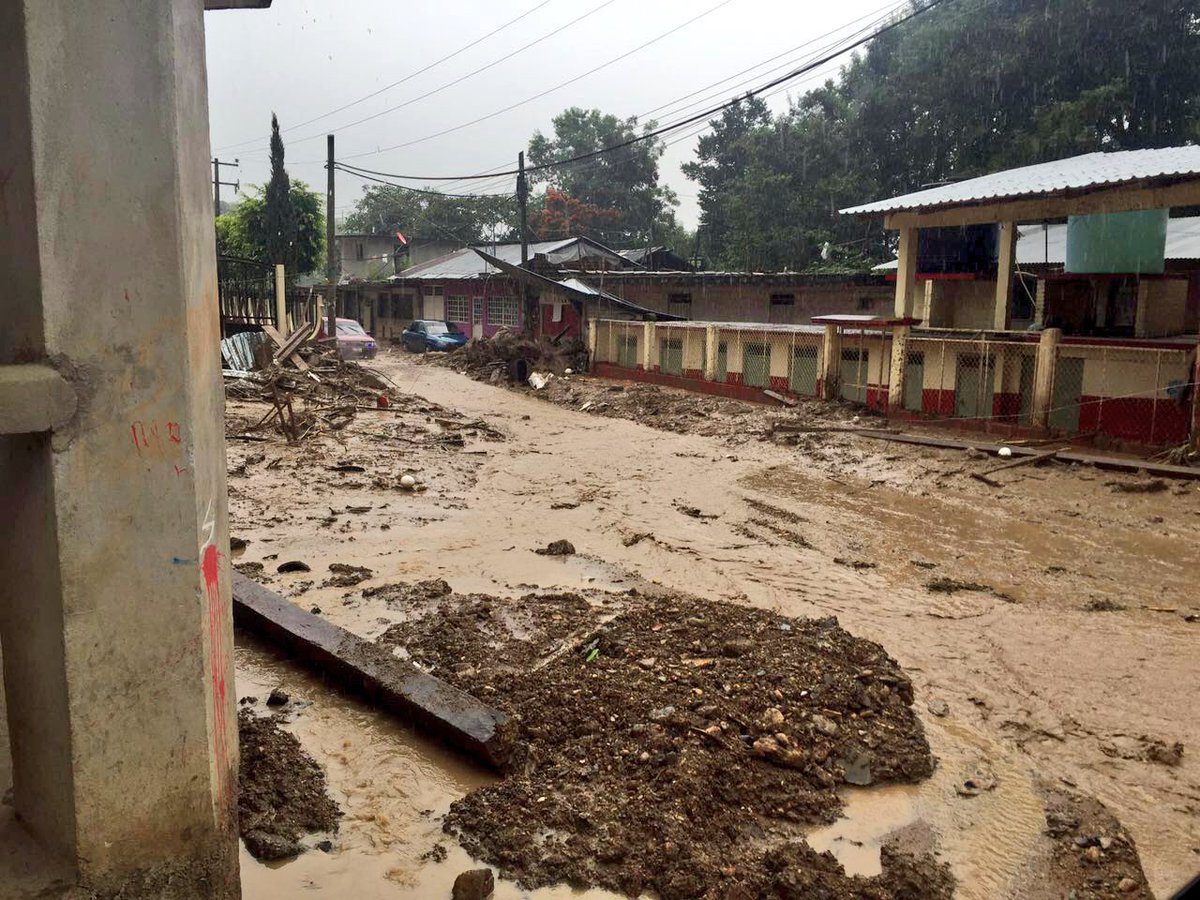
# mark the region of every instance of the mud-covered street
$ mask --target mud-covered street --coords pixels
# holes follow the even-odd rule
[[[885,870],[897,847],[930,865],[923,883],[944,863],[960,898],[1144,895],[1137,857],[1153,896],[1166,896],[1200,869],[1200,727],[1195,720],[1197,613],[1191,566],[1200,555],[1200,486],[1056,463],[996,473],[997,487],[970,477],[995,461],[975,454],[871,440],[839,429],[770,434],[772,421],[789,420],[817,428],[852,428],[855,411],[836,407],[768,408],[634,385],[574,378],[537,393],[486,384],[397,351],[373,363],[400,399],[383,410],[361,409],[346,428],[290,445],[282,438],[228,442],[230,515],[239,568],[286,597],[516,714],[544,688],[499,674],[531,667],[536,656],[512,656],[512,637],[546,653],[574,637],[592,639],[608,615],[644,616],[645,630],[695,618],[713,626],[657,653],[634,637],[571,647],[630,664],[628,670],[597,668],[646,698],[650,729],[623,746],[548,737],[535,748],[545,759],[578,741],[594,754],[643,751],[642,767],[697,746],[753,741],[760,756],[782,755],[796,735],[824,735],[827,707],[783,704],[803,663],[780,652],[770,659],[787,667],[775,680],[724,646],[800,618],[836,618],[848,664],[867,640],[887,656],[857,659],[846,679],[874,683],[897,662],[889,693],[858,704],[852,727],[885,759],[883,729],[921,729],[935,762],[930,774],[911,755],[880,785],[841,788],[829,815],[796,815],[793,825],[815,851],[831,850],[852,878],[844,896],[906,896]],[[262,715],[272,688],[285,690],[284,724],[322,769],[342,818],[328,845],[273,868],[242,855],[245,896],[447,896],[457,873],[500,857],[496,897],[573,897],[552,875],[630,893],[654,882],[605,878],[569,860],[555,868],[469,834],[506,824],[480,799],[456,807],[448,834],[442,828],[452,803],[510,786],[277,657],[269,646],[240,639],[237,694]],[[687,596],[755,608],[737,634],[737,618],[686,610]],[[560,788],[530,780],[532,804],[582,803],[563,777]],[[456,602],[416,610],[412,585],[444,581]],[[263,405],[230,399],[231,435],[262,416]],[[548,603],[546,618],[525,622],[517,597],[580,597]],[[736,876],[714,869],[697,885],[679,873],[682,897]],[[686,684],[695,694],[680,712],[664,687]],[[763,784],[708,774],[726,786],[761,792]],[[648,840],[644,821],[608,843]],[[763,813],[769,797],[745,798],[746,817]],[[508,644],[485,631],[488,620],[506,623]],[[669,660],[688,659],[696,677],[665,668]],[[536,553],[564,539],[574,554]],[[753,897],[766,888],[753,879],[740,882]],[[625,845],[623,858],[640,859],[645,848]],[[658,740],[673,718],[681,735]]]

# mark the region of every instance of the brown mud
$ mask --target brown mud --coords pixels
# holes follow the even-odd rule
[[[916,710],[939,766],[920,784],[845,789],[844,817],[807,831],[811,846],[831,850],[848,871],[868,878],[881,873],[881,847],[899,834],[941,854],[963,898],[1066,896],[1072,888],[1053,867],[1042,780],[1100,799],[1135,843],[1154,895],[1167,896],[1197,871],[1200,730],[1189,685],[1197,681],[1192,562],[1200,556],[1200,490],[1174,482],[1156,493],[1118,491],[1143,479],[1073,466],[1024,467],[992,476],[1005,486],[990,488],[967,475],[992,463],[960,452],[898,446],[838,432],[805,434],[795,446],[764,438],[768,419],[798,413],[743,405],[764,424],[714,435],[649,428],[621,417],[598,417],[386,353],[377,363],[416,404],[429,403],[504,435],[498,442],[477,431],[451,447],[415,433],[413,443],[378,441],[373,421],[390,419],[385,435],[437,424],[405,412],[361,413],[346,429],[293,448],[282,442],[229,445],[231,467],[262,454],[231,485],[231,530],[249,542],[236,562],[261,565],[273,587],[369,639],[410,618],[404,602],[368,592],[384,584],[442,579],[459,594],[614,593],[648,585],[796,617],[835,617],[850,634],[879,643],[912,681]],[[341,699],[288,725],[329,773],[331,794],[348,810],[335,854],[307,853],[281,870],[246,869],[254,885],[294,884],[300,870],[328,895],[389,896],[382,863],[365,865],[382,828],[351,815],[341,793],[359,782],[374,783],[398,751],[336,759],[343,739],[360,746],[362,723],[343,721]],[[426,763],[390,778],[431,777],[441,803],[417,807],[397,789],[377,799],[393,830],[441,826],[415,817],[418,807],[442,811],[482,783],[436,775],[454,759],[435,752]],[[403,896],[433,896],[474,862],[449,840],[450,863],[419,859],[436,841],[411,847]],[[324,585],[330,563],[367,567],[373,575],[354,587]],[[942,576],[990,590],[931,593],[925,585]],[[429,485],[423,494],[394,489],[395,477],[411,468]],[[562,538],[576,546],[573,557],[540,556],[531,551]],[[309,562],[311,573],[276,574],[276,565],[289,559]],[[603,394],[611,384],[572,377],[569,382]],[[1093,613],[1085,605],[1101,598],[1123,608]],[[523,896],[511,883],[501,881],[496,895]],[[366,471],[330,471],[342,461]]]
[[[793,896],[804,890],[828,896],[912,897],[900,885],[916,872],[931,889],[919,896],[949,896],[950,877],[931,859],[891,851],[878,879],[849,878],[835,861],[799,844],[798,826],[833,822],[842,808],[839,785],[918,781],[932,773],[933,761],[912,704],[911,684],[880,646],[848,635],[834,620],[791,619],[764,611],[681,596],[647,596],[636,592],[620,595],[530,594],[514,598],[445,595],[409,603],[411,619],[386,630],[379,642],[401,649],[417,664],[511,713],[523,755],[501,784],[476,790],[452,806],[445,825],[469,851],[529,888],[558,883],[605,887],[634,897],[650,890],[663,898]]]
[[[295,736],[281,729],[274,716],[258,715],[244,703],[238,717],[240,751],[238,813],[239,831],[252,855],[260,859],[281,859],[294,857],[308,848],[300,842],[301,836],[335,832],[341,812],[327,794],[324,774],[321,768],[303,748]]]

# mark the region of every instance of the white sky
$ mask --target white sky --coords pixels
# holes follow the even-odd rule
[[[595,14],[482,73],[396,111],[352,127],[348,123],[405,102],[467,74],[601,5],[607,0],[550,0],[520,21],[445,62],[345,111],[300,127],[305,122],[408,76],[541,4],[543,0],[445,0],[439,3],[402,3],[389,0],[275,0],[271,10],[206,12],[211,145],[222,160],[240,159],[241,169],[225,169],[225,180],[262,184],[268,177],[266,146],[271,112],[279,114],[290,174],[323,191],[326,132],[337,134],[337,157],[362,167],[390,173],[436,175],[483,172],[514,163],[535,129],[550,133],[552,116],[570,105],[593,108],[625,117],[679,101],[650,115],[664,124],[699,112],[801,64],[855,30],[867,26],[894,5],[884,0],[846,0],[836,3],[790,0],[611,0]],[[598,72],[480,124],[403,148],[377,153],[382,148],[425,137],[508,106],[596,67],[719,5],[715,10],[667,37]],[[671,145],[660,163],[660,178],[679,194],[678,216],[689,228],[697,223],[696,188],[678,169],[694,155],[694,135]],[[361,193],[360,179],[338,172],[338,217],[348,213]],[[823,79],[807,74],[767,100],[775,110],[786,108],[788,94],[802,93]],[[512,181],[440,186],[452,190],[511,190]],[[686,95],[726,78],[724,82],[681,101]],[[819,70],[834,73],[844,58]]]

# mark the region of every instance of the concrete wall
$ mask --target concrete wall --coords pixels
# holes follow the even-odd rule
[[[709,279],[693,275],[658,275],[651,277],[613,273],[601,279],[597,276],[589,276],[588,280],[623,298],[652,310],[685,314],[693,321],[722,321],[763,322],[777,324],[809,324],[814,315],[847,313],[879,315],[891,315],[895,287],[886,283],[811,285],[796,283],[794,277],[738,279],[734,276],[715,276]],[[671,305],[668,298],[672,294],[689,294],[691,301],[688,309]],[[771,304],[771,294],[793,294],[792,305]]]
[[[235,807],[237,739],[233,684],[223,420],[202,15],[201,3],[76,3],[71,0],[16,0],[0,4],[0,52],[10,70],[0,89],[0,167],[5,228],[1,233],[0,364],[49,360],[73,382],[80,404],[73,422],[53,434],[0,437],[0,500],[11,538],[0,543],[0,625],[14,772],[14,807],[22,823],[44,846],[70,862],[82,884],[104,897],[136,883],[138,897],[231,898],[238,895]]]
[[[1184,328],[1188,301],[1188,284],[1186,280],[1174,278],[1158,279],[1144,279],[1139,282],[1138,304],[1135,331],[1137,337],[1155,337],[1180,334]]]

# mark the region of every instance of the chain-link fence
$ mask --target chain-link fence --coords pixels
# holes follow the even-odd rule
[[[1194,391],[1195,350],[1183,347],[1134,346],[1066,338],[1053,354],[1054,370],[1039,390],[1039,358],[1044,358],[1036,335],[1014,335],[1001,339],[921,332],[907,337],[902,376],[892,378],[892,334],[889,330],[849,328],[840,333],[838,345],[826,359],[823,330],[812,326],[745,325],[726,323],[646,323],[638,321],[603,320],[595,322],[595,361],[603,365],[689,381],[727,385],[723,392],[741,397],[743,390],[770,390],[795,396],[836,397],[878,409],[892,408],[954,424],[973,424],[1003,433],[1045,428],[1064,437],[1093,437],[1101,444],[1124,443],[1161,446],[1186,442],[1190,433]],[[889,399],[890,386],[900,380],[903,396]]]
[[[1038,347],[1036,343],[935,337],[912,337],[907,343],[904,362],[903,393],[899,406],[908,412],[959,420],[997,421],[1013,425],[1028,425],[1032,422]]]
[[[1194,362],[1194,351],[1186,349],[1083,344],[1073,342],[1061,344],[1057,350],[1048,422],[1051,431],[1068,435],[1093,436],[1101,443],[1118,442],[1152,445],[1183,444],[1188,438],[1191,422]]]

